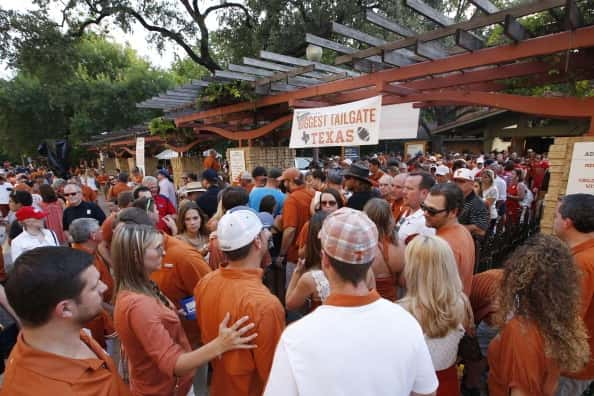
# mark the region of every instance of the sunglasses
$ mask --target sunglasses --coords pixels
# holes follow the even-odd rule
[[[66,193],[62,194],[66,197],[71,196],[75,196],[79,193],[77,192],[73,192],[75,193]]]
[[[420,206],[422,210],[431,216],[434,216],[440,213],[445,212],[448,210],[446,209],[441,209],[441,210],[430,207],[425,205],[426,204],[421,204]]]
[[[322,206],[335,206],[337,205],[337,201],[333,200],[331,201],[325,200],[320,201],[320,202]]]

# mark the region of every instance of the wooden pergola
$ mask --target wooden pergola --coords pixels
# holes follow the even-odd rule
[[[416,33],[377,12],[368,11],[367,18],[369,22],[403,37],[389,42],[340,24],[333,23],[333,33],[363,44],[368,48],[356,48],[308,34],[305,41],[340,53],[334,65],[326,65],[263,51],[259,55],[269,60],[247,59],[250,66],[231,65],[229,71],[217,72],[217,76],[251,81],[259,92],[266,94],[255,100],[202,111],[190,112],[174,117],[177,127],[192,127],[198,137],[214,134],[236,141],[256,139],[279,129],[291,120],[292,109],[332,105],[382,95],[383,104],[413,103],[415,107],[466,105],[505,109],[544,117],[588,119],[590,123],[588,134],[594,134],[594,98],[562,97],[535,97],[501,92],[509,88],[506,80],[515,79],[514,88],[527,88],[571,81],[590,80],[594,78],[594,26],[583,26],[579,0],[547,0],[533,1],[500,11],[489,0],[470,0],[481,11],[469,20],[456,23],[419,0],[406,0],[406,4],[416,12],[435,22],[437,28],[425,33]],[[521,17],[547,11],[558,18],[556,32],[537,37],[523,27]],[[509,43],[489,48],[475,30],[501,24]],[[453,37],[455,45],[447,47],[439,40]]]

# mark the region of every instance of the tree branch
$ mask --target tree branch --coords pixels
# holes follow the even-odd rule
[[[248,10],[244,5],[237,3],[228,3],[226,2],[221,4],[207,8],[203,14],[203,18],[206,19],[209,13],[220,9],[236,7],[242,9],[246,16],[246,22],[249,28],[250,26],[251,28],[251,17]]]

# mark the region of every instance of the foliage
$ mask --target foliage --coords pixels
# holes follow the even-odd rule
[[[253,100],[255,97],[254,90],[249,82],[241,81],[234,81],[229,83],[210,83],[207,87],[203,88],[199,96],[196,101],[197,108],[202,109],[214,108],[215,107]]]
[[[12,35],[10,63],[18,71],[14,79],[0,81],[0,145],[7,155],[34,154],[37,145],[45,139],[67,137],[74,145],[89,140],[90,136],[100,131],[126,128],[153,116],[155,112],[136,108],[135,104],[171,87],[173,80],[168,74],[154,69],[145,61],[137,56],[132,49],[111,43],[103,36],[91,34],[75,38],[62,35],[57,27],[41,17],[37,25],[30,23],[26,25],[29,30]],[[21,22],[16,16],[13,21]]]
[[[176,128],[175,123],[171,120],[166,119],[162,117],[157,117],[150,120],[149,125],[149,130],[151,135],[165,136],[169,133],[173,132]]]

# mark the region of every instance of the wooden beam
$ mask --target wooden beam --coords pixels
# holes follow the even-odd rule
[[[513,8],[504,10],[491,15],[481,16],[473,18],[469,20],[424,33],[417,36],[403,39],[388,43],[384,45],[370,48],[342,56],[336,57],[335,64],[338,65],[351,62],[355,59],[361,59],[380,54],[386,51],[413,46],[417,40],[422,41],[430,41],[435,40],[455,34],[457,29],[466,30],[471,30],[499,23],[504,22],[506,15],[511,15],[517,18],[527,15],[544,11],[551,8],[563,6],[566,0],[539,0]]]
[[[248,66],[232,64],[228,64],[228,70],[233,72],[237,72],[247,74],[253,74],[253,75],[266,77],[274,75],[274,72],[267,70],[259,68]]]
[[[456,22],[451,18],[447,17],[437,10],[436,10],[420,0],[405,0],[405,4],[417,12],[423,15],[429,19],[442,26],[448,26],[453,24]]]
[[[433,60],[438,59],[447,58],[449,54],[437,46],[432,43],[417,41],[415,48],[415,53],[425,58]]]
[[[472,53],[462,54],[430,62],[424,62],[396,69],[390,69],[359,77],[322,84],[288,93],[271,96],[259,99],[253,102],[246,102],[195,113],[176,118],[176,125],[182,125],[192,121],[223,114],[246,110],[252,108],[258,108],[286,102],[291,99],[303,99],[374,86],[381,82],[390,82],[405,81],[437,74],[446,73],[489,65],[506,63],[522,59],[568,51],[574,49],[594,46],[594,26],[578,28],[574,31],[566,31],[530,39],[519,43],[484,49]]]
[[[332,21],[332,29],[334,33],[374,46],[385,44],[386,41],[368,34]],[[406,49],[399,50],[388,52],[383,55],[383,61],[398,66],[403,66],[415,63],[416,54],[411,51]]]
[[[306,100],[296,100],[292,101],[289,101],[289,107],[294,108],[310,108],[325,107],[333,105],[332,103],[320,101]]]
[[[244,65],[258,67],[256,68],[266,69],[285,72],[294,69],[294,67],[280,64],[273,62],[266,61],[259,59],[247,57],[244,57],[243,60]],[[304,74],[304,76],[318,79],[326,76],[326,74],[315,72],[309,72]]]
[[[457,45],[467,50],[472,52],[484,48],[484,42],[478,39],[474,36],[463,30],[459,29],[456,32],[455,40]]]
[[[524,28],[514,17],[510,15],[506,15],[504,25],[504,34],[509,38],[515,42],[519,42],[524,40],[530,36]]]
[[[376,90],[381,93],[389,93],[401,96],[417,93],[418,91],[414,89],[408,87],[402,84],[388,84],[384,82],[377,85]]]
[[[194,130],[198,132],[205,131],[217,134],[230,140],[254,139],[265,135],[271,132],[275,129],[292,120],[292,114],[288,114],[257,129],[246,131],[232,131],[216,127],[195,127]]]
[[[482,11],[487,14],[493,14],[497,12],[499,12],[499,8],[493,4],[490,0],[470,0],[471,4],[472,3],[478,8]]]
[[[226,79],[236,80],[249,81],[251,82],[256,81],[257,78],[251,75],[247,74],[224,70],[216,70],[215,72],[215,76],[218,77]]]
[[[291,77],[294,77],[307,72],[313,71],[315,65],[308,65],[306,66],[301,66],[282,73],[275,73],[271,76],[257,79],[254,84],[256,85],[265,85],[274,82],[278,81],[287,80]]]
[[[259,54],[260,58],[288,64],[291,65],[301,66],[305,66],[311,64],[315,66],[316,70],[322,71],[330,73],[335,73],[340,74],[345,73],[350,76],[358,76],[361,74],[354,71],[347,69],[312,61],[302,59],[285,55],[278,54],[273,52],[261,50]]]
[[[567,0],[564,13],[563,20],[563,25],[565,29],[573,30],[579,27],[583,24],[583,18],[578,6],[577,5],[575,0]]]
[[[411,37],[417,35],[414,31],[406,27],[401,25],[394,21],[380,14],[376,13],[371,10],[366,10],[366,20],[380,27],[398,34],[404,37]]]
[[[336,52],[347,54],[351,54],[357,52],[357,50],[351,47],[331,41],[315,35],[306,32],[306,43],[317,45],[321,47],[330,49]],[[366,59],[372,62],[378,63],[382,63],[381,57],[377,56],[371,56]]]

